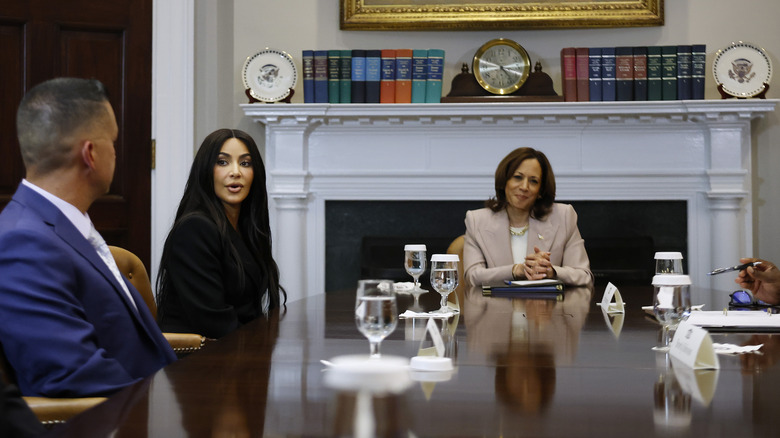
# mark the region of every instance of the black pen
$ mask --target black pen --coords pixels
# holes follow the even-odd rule
[[[730,267],[720,268],[713,270],[706,275],[715,275],[720,274],[725,272],[736,271],[740,271],[745,269],[750,266],[755,266],[762,263],[758,261],[756,262],[752,262],[734,266]]]

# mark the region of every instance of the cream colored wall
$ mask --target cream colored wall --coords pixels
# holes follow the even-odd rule
[[[511,38],[521,44],[528,52],[532,62],[541,61],[543,68],[553,79],[560,94],[559,50],[566,46],[618,46],[705,43],[708,51],[707,99],[719,98],[710,75],[711,61],[717,49],[737,40],[754,42],[767,50],[775,66],[780,66],[780,28],[777,24],[780,6],[777,0],[752,0],[746,3],[729,0],[665,0],[665,25],[661,27],[597,29],[462,31],[407,31],[379,32],[339,30],[339,0],[200,0],[196,14],[222,14],[222,19],[196,20],[196,35],[206,32],[212,40],[207,47],[196,36],[196,87],[204,91],[203,98],[196,102],[196,139],[212,129],[202,129],[216,118],[222,123],[229,122],[251,132],[260,143],[264,130],[244,117],[237,104],[247,102],[239,73],[246,57],[267,46],[287,51],[295,58],[300,70],[300,56],[303,49],[362,48],[440,48],[445,50],[444,95],[448,92],[451,78],[458,73],[463,62],[470,63],[473,54],[482,43],[497,37]],[[756,195],[754,201],[754,246],[757,255],[780,262],[780,197],[777,190],[780,185],[780,121],[777,112],[753,125],[756,140],[753,153]],[[232,71],[232,98],[225,98],[225,93],[223,68]],[[780,80],[776,77],[768,98],[780,97]],[[293,102],[302,102],[303,90],[299,80]],[[225,16],[231,13],[233,24],[231,29]],[[219,92],[206,91],[208,87],[219,87]],[[232,57],[226,55],[225,51],[231,51]]]

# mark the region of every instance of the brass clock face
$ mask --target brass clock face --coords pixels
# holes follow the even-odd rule
[[[511,94],[522,86],[530,74],[530,59],[524,48],[512,40],[500,38],[489,41],[479,48],[474,56],[472,69],[479,84],[490,93],[501,95]]]

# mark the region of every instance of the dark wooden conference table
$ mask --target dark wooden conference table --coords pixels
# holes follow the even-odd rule
[[[727,437],[780,436],[780,336],[776,334],[712,334],[715,342],[764,345],[761,355],[719,356],[720,370],[694,371],[671,366],[666,355],[652,350],[659,337],[659,326],[640,309],[652,301],[649,287],[646,302],[630,302],[621,324],[620,316],[605,316],[596,304],[604,290],[598,287],[592,292],[586,289],[567,289],[564,301],[487,298],[478,289],[467,291],[460,317],[448,320],[443,332],[447,354],[455,360],[456,372],[414,382],[401,394],[375,394],[371,400],[371,425],[377,436],[420,437],[628,437],[663,436]],[[336,390],[324,385],[325,367],[320,360],[348,354],[368,354],[368,342],[356,329],[353,317],[354,291],[321,295],[290,303],[283,315],[256,321],[109,398],[104,403],[49,431],[55,437],[115,436],[120,437],[263,437],[363,436],[354,418],[358,403],[354,392]],[[401,319],[395,332],[381,344],[382,354],[411,357],[417,354],[423,321]],[[438,298],[434,292],[423,295],[422,305],[430,311],[438,307]],[[399,295],[399,313],[413,302],[410,296]]]

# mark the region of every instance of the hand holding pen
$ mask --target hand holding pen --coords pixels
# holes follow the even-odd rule
[[[734,266],[730,267],[719,268],[715,269],[706,275],[715,275],[727,272],[736,271],[742,271],[749,267],[758,265],[762,263],[761,261],[756,261],[752,262],[749,262]]]
[[[747,267],[740,271],[735,281],[741,287],[750,290],[756,299],[763,301],[769,304],[775,305],[780,304],[780,270],[773,263],[766,260],[751,258],[742,258],[739,263],[747,264]]]

